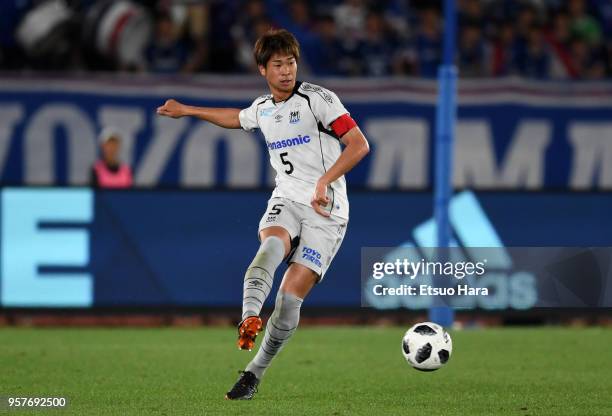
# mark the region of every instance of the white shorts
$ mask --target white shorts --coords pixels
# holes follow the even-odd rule
[[[287,259],[287,263],[299,263],[312,270],[319,275],[319,281],[322,280],[341,244],[345,234],[348,221],[336,216],[324,217],[319,214],[311,207],[283,198],[270,198],[266,211],[259,222],[259,231],[272,226],[279,226],[287,230],[290,235],[292,243],[292,250]]]

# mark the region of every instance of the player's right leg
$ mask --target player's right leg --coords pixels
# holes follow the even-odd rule
[[[239,325],[238,348],[245,350],[251,350],[254,345],[255,339],[262,328],[262,322],[259,315],[263,305],[273,285],[273,277],[277,268],[290,250],[290,240],[288,232],[280,227],[269,227],[260,232],[261,245],[244,276],[242,320]]]
[[[243,350],[252,350],[256,338],[263,326],[259,315],[265,301],[272,287],[274,274],[277,268],[285,257],[291,252],[291,233],[296,235],[298,226],[289,209],[286,209],[282,199],[272,198],[269,202],[266,212],[262,218],[259,227],[260,247],[244,276],[242,319],[238,328],[238,347]]]

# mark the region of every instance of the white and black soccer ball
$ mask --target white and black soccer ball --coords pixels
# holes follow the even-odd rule
[[[452,353],[452,341],[450,335],[440,325],[430,322],[424,322],[413,325],[404,335],[402,341],[402,352],[405,358],[412,367],[421,371],[433,371],[439,369],[447,363]]]

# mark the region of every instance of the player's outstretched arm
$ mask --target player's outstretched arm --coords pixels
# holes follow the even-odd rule
[[[185,105],[173,99],[169,99],[161,106],[157,108],[157,114],[174,118],[178,118],[186,116],[193,116],[205,121],[207,121],[224,128],[241,128],[239,117],[240,109],[232,108],[222,108],[200,107]]]
[[[349,171],[369,153],[369,145],[365,137],[359,128],[357,125],[342,136],[341,140],[346,146],[337,160],[317,182],[311,204],[318,214],[329,217],[330,213],[321,208],[331,202],[327,196],[327,187],[334,181]]]

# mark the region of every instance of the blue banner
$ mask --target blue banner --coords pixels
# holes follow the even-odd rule
[[[257,226],[270,193],[257,191],[178,191],[96,192],[86,188],[4,188],[0,194],[0,307],[97,307],[102,306],[241,307],[243,275],[258,247]],[[576,193],[481,193],[462,192],[453,197],[450,204],[450,219],[454,245],[461,247],[548,246],[612,246],[612,194]],[[351,196],[351,215],[345,239],[323,282],[315,287],[306,302],[310,306],[341,307],[359,307],[361,302],[360,261],[362,247],[432,247],[435,234],[430,193],[391,193],[353,192]],[[495,303],[485,305],[490,309],[503,309],[517,306],[530,307],[524,301],[538,296],[522,284],[519,291],[509,291]],[[281,267],[274,280],[277,288],[283,271]],[[395,303],[393,307],[410,306]],[[469,307],[483,307],[477,303]]]
[[[136,185],[140,187],[189,187],[266,188],[273,185],[274,175],[269,166],[266,146],[258,133],[248,133],[241,130],[225,130],[195,119],[169,119],[156,116],[155,109],[171,96],[193,105],[244,107],[267,90],[262,78],[205,77],[189,79],[132,77],[65,79],[39,78],[14,78],[0,76],[0,181],[6,185],[85,185],[89,178],[89,171],[98,151],[97,135],[104,126],[113,126],[123,134],[123,159],[133,167]],[[541,83],[511,79],[460,81],[453,181],[457,188],[512,190],[573,189],[612,190],[612,83],[567,84]],[[336,92],[369,139],[373,152],[348,175],[350,185],[372,189],[431,190],[436,84],[431,81],[409,80],[362,80],[314,80]]]

